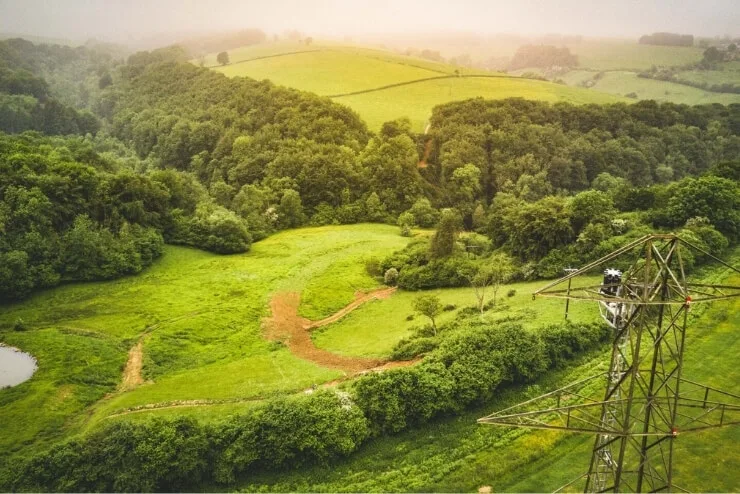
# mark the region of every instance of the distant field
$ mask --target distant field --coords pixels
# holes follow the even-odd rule
[[[648,45],[641,45],[635,40],[585,39],[581,43],[565,44],[579,59],[579,68],[584,68],[596,70],[631,70],[638,71],[648,69],[653,65],[664,66],[676,66],[683,65],[701,60],[703,55],[703,49],[696,47],[679,47]]]
[[[385,85],[437,76],[442,74],[427,69],[396,63],[391,63],[373,58],[337,51],[313,51],[272,58],[268,58],[234,64],[214,69],[229,76],[246,76],[259,80],[268,79],[276,84],[288,86],[322,95],[332,95],[370,89]]]
[[[577,104],[594,103],[608,103],[627,100],[612,95],[540,81],[515,78],[455,78],[421,82],[358,95],[335,98],[335,101],[349,106],[359,113],[371,129],[378,129],[383,122],[405,116],[411,119],[415,131],[422,131],[431,114],[432,107],[448,102],[477,97],[496,99],[519,97],[552,102],[565,101]]]
[[[715,93],[692,87],[675,83],[643,78],[639,78],[634,72],[606,72],[603,77],[589,90],[614,94],[623,96],[632,92],[636,93],[639,99],[653,99],[657,101],[667,101],[692,105],[714,103],[728,104],[735,103],[740,103],[740,94]]]
[[[734,62],[726,63],[721,65],[722,70],[713,70],[705,71],[695,70],[678,72],[675,76],[679,79],[699,83],[705,83],[709,85],[731,83],[740,86],[740,60]]]
[[[278,43],[252,46],[229,51],[231,64],[212,68],[229,76],[246,76],[258,79],[268,79],[278,84],[309,91],[322,95],[338,95],[380,89],[362,94],[334,97],[335,101],[345,104],[356,110],[372,129],[377,130],[384,122],[401,117],[409,117],[416,131],[422,132],[433,107],[439,104],[473,97],[496,98],[519,97],[549,101],[568,101],[579,104],[619,101],[614,97],[537,81],[522,80],[507,76],[500,78],[454,78],[438,80],[423,80],[435,77],[454,75],[456,71],[463,75],[482,75],[501,76],[502,74],[463,68],[400,55],[390,52],[366,48],[327,44],[307,45]],[[203,59],[206,66],[215,65],[215,53]],[[383,89],[384,85],[409,84]]]

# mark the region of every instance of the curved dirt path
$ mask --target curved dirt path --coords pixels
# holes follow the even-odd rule
[[[295,292],[287,292],[275,294],[270,301],[271,316],[264,321],[265,336],[272,341],[284,341],[292,353],[300,358],[311,361],[325,367],[344,371],[352,374],[380,367],[388,363],[382,359],[363,358],[338,355],[316,347],[310,337],[310,330],[330,324],[340,319],[367,301],[389,297],[394,292],[396,288],[386,288],[366,293],[357,293],[354,301],[333,315],[318,321],[311,321],[298,315],[298,309],[300,302],[300,294]]]

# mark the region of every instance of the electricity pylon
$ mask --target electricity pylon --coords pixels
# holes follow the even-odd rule
[[[740,396],[718,390],[686,379],[682,374],[688,313],[693,304],[740,296],[740,286],[695,283],[687,280],[683,256],[690,252],[710,258],[739,273],[737,269],[673,234],[655,234],[646,236],[536,291],[533,296],[554,297],[598,302],[602,317],[613,330],[611,359],[608,371],[479,419],[478,423],[590,433],[596,436],[585,484],[585,492],[652,492],[678,489],[673,480],[674,441],[679,434],[740,423]],[[604,269],[604,282],[598,285],[571,286],[574,277]],[[622,274],[610,265],[629,255],[637,257],[631,267]],[[606,390],[601,401],[597,398],[605,383]]]

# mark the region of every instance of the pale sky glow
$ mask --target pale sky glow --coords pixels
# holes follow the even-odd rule
[[[296,29],[315,36],[328,35],[334,36],[372,34],[428,33],[435,31],[464,31],[479,34],[507,33],[516,34],[581,34],[587,36],[633,37],[657,31],[667,31],[704,36],[740,35],[740,0],[424,0],[377,0],[371,1],[341,0],[20,0],[0,0],[0,32],[6,32],[81,40],[91,37],[108,40],[121,41],[163,34],[197,32],[255,27],[271,33],[279,33],[287,29]]]

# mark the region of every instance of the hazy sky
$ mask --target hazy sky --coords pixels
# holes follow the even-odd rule
[[[0,31],[75,39],[96,38],[114,40],[124,40],[168,33],[257,27],[269,32],[281,32],[286,29],[297,29],[312,35],[352,35],[382,33],[415,33],[437,31],[468,31],[481,34],[504,33],[539,34],[554,33],[593,36],[636,36],[657,31],[668,31],[707,36],[740,34],[740,0],[415,0],[117,0],[0,0]]]

